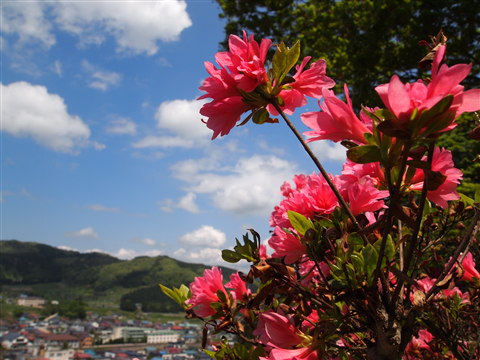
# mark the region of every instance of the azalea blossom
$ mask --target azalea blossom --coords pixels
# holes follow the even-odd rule
[[[317,62],[313,62],[307,70],[304,70],[311,58],[309,55],[303,59],[301,64],[296,66],[296,73],[293,77],[294,81],[285,85],[283,90],[279,94],[283,101],[282,110],[288,114],[293,114],[293,111],[297,108],[306,105],[307,101],[306,96],[307,96],[319,99],[323,96],[322,91],[323,88],[329,89],[336,85],[335,83],[330,77],[326,76],[326,64],[325,60],[318,60]],[[272,105],[268,105],[267,110],[273,115],[278,115],[278,113]]]
[[[435,147],[432,159],[431,169],[438,172],[446,177],[443,183],[436,189],[427,192],[427,198],[442,208],[446,208],[448,205],[447,201],[457,200],[461,197],[456,191],[456,189],[459,184],[463,174],[459,169],[455,168],[451,152],[442,148]],[[410,189],[419,191],[423,188],[424,174],[423,170],[418,169],[411,181]],[[426,161],[426,156],[422,160]]]
[[[380,85],[375,88],[385,106],[395,115],[397,124],[401,126],[406,126],[410,123],[412,115],[416,109],[419,114],[426,110],[430,109],[448,95],[453,95],[453,100],[450,109],[446,110],[453,112],[453,118],[457,118],[461,113],[476,111],[480,109],[480,89],[464,91],[464,87],[459,83],[464,80],[470,72],[472,64],[459,64],[449,67],[446,64],[440,65],[445,53],[446,47],[442,44],[436,52],[432,67],[432,79],[430,83],[426,83],[421,80],[411,83],[403,84],[397,75],[393,76],[389,83]],[[446,124],[444,129],[451,128],[450,124]]]
[[[270,247],[275,251],[272,253],[272,257],[277,258],[285,257],[284,260],[286,264],[291,264],[295,262],[301,258],[306,252],[306,248],[304,244],[302,244],[299,238],[296,234],[289,232],[285,231],[280,227],[275,227],[273,236],[269,239],[268,243]]]
[[[319,103],[322,112],[308,112],[301,115],[301,121],[313,131],[304,132],[304,135],[311,137],[305,141],[310,142],[325,139],[331,140],[337,142],[344,140],[350,140],[360,144],[366,144],[364,133],[371,133],[371,131],[364,122],[355,115],[349,95],[348,89],[345,83],[344,88],[345,96],[347,101],[346,103],[337,98],[332,91],[323,88],[322,91],[324,101]]]
[[[243,30],[243,39],[235,35],[229,35],[229,52],[218,52],[215,57],[218,64],[229,70],[236,83],[238,88],[246,92],[252,92],[259,84],[266,83],[268,79],[265,67],[265,60],[272,41],[268,39],[262,39],[260,46],[255,40],[252,33],[249,37]]]
[[[340,175],[336,182],[343,197],[349,204],[350,209],[354,215],[362,214],[363,213],[376,211],[386,207],[384,202],[382,199],[389,196],[389,192],[385,190],[379,190],[375,185],[375,181],[368,175],[356,179],[352,181],[353,177]]]
[[[407,346],[405,350],[405,354],[403,357],[404,360],[414,360],[419,359],[416,354],[420,355],[422,354],[418,351],[422,349],[428,350],[432,350],[428,344],[428,343],[432,341],[434,337],[430,332],[424,329],[418,331],[418,336],[414,336]]]
[[[326,181],[320,174],[313,173],[309,175],[297,175],[294,177],[295,189],[287,182],[283,184],[281,190],[285,198],[279,205],[275,207],[270,219],[270,225],[273,227],[277,226],[285,228],[291,227],[288,217],[288,211],[294,211],[312,220],[317,215],[324,215],[332,213],[338,204],[338,200]]]
[[[241,278],[238,272],[237,273],[233,273],[230,277],[230,281],[229,282],[225,284],[225,288],[229,289],[233,289],[230,292],[235,300],[238,301],[242,301],[251,294],[251,290],[246,287],[246,283]]]
[[[202,277],[195,277],[194,281],[190,285],[190,290],[192,294],[191,298],[186,301],[186,305],[191,305],[195,314],[200,317],[207,317],[215,314],[216,312],[211,306],[212,303],[220,301],[217,294],[218,290],[227,294],[223,284],[223,277],[221,271],[218,267],[212,267],[212,269],[205,269]]]
[[[461,264],[463,268],[463,276],[462,274],[461,280],[471,282],[475,278],[479,279],[480,281],[480,273],[475,267],[476,265],[471,252],[468,252],[464,258]]]

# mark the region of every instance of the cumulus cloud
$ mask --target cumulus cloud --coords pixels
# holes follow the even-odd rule
[[[103,91],[105,91],[111,86],[118,84],[121,78],[120,74],[114,72],[102,70],[97,67],[86,60],[82,60],[82,65],[83,69],[87,72],[90,78],[87,82],[89,87]]]
[[[40,144],[56,151],[72,153],[79,147],[89,144],[100,150],[104,145],[89,141],[90,130],[80,117],[69,114],[63,98],[56,94],[50,94],[46,87],[21,81],[5,85],[1,84],[2,104],[3,130],[15,136],[22,137],[31,137]]]
[[[156,241],[154,239],[148,238],[143,238],[145,239],[141,239],[140,242],[144,244],[149,246],[153,246],[156,245]]]
[[[109,207],[99,204],[90,204],[92,205],[87,205],[86,208],[90,209],[90,210],[98,212],[118,212],[121,210],[118,208],[113,207]]]
[[[140,149],[147,148],[157,147],[162,148],[170,148],[174,147],[187,148],[192,148],[195,144],[192,140],[188,139],[183,139],[179,137],[165,136],[159,136],[149,135],[133,143],[131,147]]]
[[[341,162],[345,162],[346,158],[346,148],[339,143],[335,143],[324,140],[316,141],[309,144],[316,156],[321,160],[329,160]]]
[[[79,250],[75,248],[70,247],[65,245],[60,245],[62,246],[57,246],[58,249],[68,251],[72,251],[79,252]]]
[[[131,249],[121,248],[115,253],[111,254],[111,255],[120,259],[127,260],[129,260],[139,256],[144,256],[155,257],[163,254],[162,253],[162,252],[158,250],[151,250],[144,252],[139,252],[135,250]]]
[[[178,40],[181,32],[192,24],[186,9],[187,5],[185,1],[178,0],[148,2],[138,1],[117,1],[113,10],[111,2],[84,2],[80,1],[72,2],[59,2],[54,9],[56,16],[55,20],[62,29],[79,36],[83,43],[102,43],[108,35],[115,38],[117,45],[117,51],[124,52],[130,52],[135,54],[144,53],[152,55],[158,51],[158,41],[166,42]]]
[[[211,130],[207,128],[201,120],[201,116],[199,112],[205,101],[191,100],[174,100],[161,103],[156,112],[155,117],[159,129],[165,129],[170,131],[181,138],[194,139],[207,139],[211,138],[212,134]]]
[[[152,55],[158,52],[160,42],[177,41],[182,31],[193,24],[186,10],[187,6],[186,2],[182,0],[158,1],[117,1],[113,4],[109,2],[79,1],[63,1],[59,0],[46,2],[33,0],[28,2],[5,2],[2,6],[2,32],[8,34],[15,34],[18,38],[19,45],[31,42],[37,42],[48,48],[55,44],[56,40],[53,31],[55,27],[79,37],[80,45],[100,44],[109,38],[113,38],[117,46],[117,52]]]
[[[39,43],[44,47],[48,48],[55,44],[56,40],[52,32],[52,25],[45,17],[45,4],[38,1],[27,2],[29,3],[8,1],[2,3],[2,10],[0,13],[1,19],[0,24],[2,33],[7,34],[15,34],[18,38],[17,46],[22,46],[32,42]]]
[[[211,265],[224,265],[225,263],[221,256],[221,250],[217,248],[207,248],[209,247],[196,250],[181,248],[172,253],[174,257],[180,260],[188,262],[199,263]]]
[[[233,167],[221,166],[218,159],[208,158],[197,160],[190,159],[176,164],[172,168],[174,176],[188,184],[187,190],[197,194],[206,194],[211,196],[216,207],[240,215],[268,215],[280,200],[280,187],[284,181],[291,179],[296,172],[297,168],[295,164],[271,155],[255,155],[250,157],[241,158]]]
[[[159,135],[149,135],[131,145],[135,148],[147,148],[151,147],[170,148],[174,147],[187,148],[198,147],[209,143],[212,133],[201,120],[201,116],[199,112],[204,102],[196,100],[188,100],[176,99],[178,100],[166,101],[158,106],[155,116],[156,124],[159,131]]]
[[[136,123],[127,118],[120,117],[115,119],[111,121],[109,125],[106,129],[107,133],[111,134],[126,135],[135,135],[137,131],[137,127]]]
[[[97,232],[91,227],[87,227],[80,230],[66,233],[67,236],[84,238],[99,239],[99,236]]]
[[[161,210],[165,212],[172,212],[174,208],[178,208],[193,213],[200,213],[200,210],[198,206],[195,201],[196,199],[196,194],[192,192],[188,192],[186,195],[181,198],[176,202],[171,199],[166,199],[159,203]]]
[[[198,229],[191,232],[185,234],[179,238],[179,241],[185,244],[196,246],[203,246],[220,247],[226,243],[226,235],[221,231],[211,226],[205,225]]]

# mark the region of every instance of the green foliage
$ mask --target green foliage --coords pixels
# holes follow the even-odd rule
[[[249,238],[248,233],[243,236],[243,244],[236,238],[236,244],[233,251],[228,249],[222,250],[222,257],[224,261],[231,263],[235,263],[243,259],[249,261],[253,262],[258,256],[258,251],[260,244],[260,238],[258,233],[251,229],[249,230],[253,237],[253,240]]]
[[[293,228],[301,235],[305,235],[308,230],[313,228],[314,226],[311,220],[306,218],[305,216],[296,212],[292,211],[289,210],[288,212],[287,210],[288,218]]]
[[[121,309],[132,311],[136,309],[135,303],[141,303],[144,311],[173,312],[183,309],[172,303],[156,284],[161,283],[168,287],[176,286],[193,281],[194,277],[201,275],[206,267],[201,264],[192,264],[179,261],[165,256],[151,257],[138,257],[129,261],[120,260],[108,255],[96,253],[83,254],[72,251],[67,251],[41,244],[13,241],[0,241],[0,285],[21,286],[27,293],[61,301],[67,301],[68,306],[63,310],[67,313],[82,313],[79,309],[71,309],[80,295],[85,301],[107,303],[113,307],[118,307],[119,303]],[[232,274],[233,270],[222,268],[225,277]],[[57,310],[51,309],[50,313]]]
[[[370,91],[374,86],[388,81],[393,74],[398,73],[406,80],[413,80],[422,75],[422,71],[416,65],[425,54],[426,50],[417,44],[421,40],[429,40],[429,35],[436,35],[441,28],[449,40],[448,56],[451,63],[474,63],[473,74],[478,73],[480,68],[480,47],[474,45],[480,43],[480,33],[477,28],[480,21],[480,12],[472,10],[480,8],[480,2],[476,0],[463,0],[454,2],[447,0],[410,0],[406,1],[386,0],[337,1],[325,0],[308,0],[304,1],[286,0],[217,0],[222,10],[221,17],[226,19],[225,34],[241,34],[243,29],[253,32],[255,36],[271,38],[275,42],[285,41],[286,44],[293,44],[300,40],[303,54],[327,60],[329,76],[337,80],[338,91],[346,81],[352,89],[353,103],[374,106],[378,101],[378,97]],[[478,82],[478,78],[472,77],[466,81],[470,85]]]
[[[474,113],[467,113],[456,119],[457,125],[453,130],[441,135],[437,141],[437,146],[447,148],[452,151],[452,155],[455,165],[462,170],[464,179],[457,190],[475,199],[475,192],[480,190],[480,160],[478,157],[480,153],[480,142],[469,138],[468,133],[474,129],[478,120],[478,115]]]
[[[169,288],[161,284],[159,285],[163,293],[173,300],[178,304],[184,308],[186,308],[185,302],[189,299],[190,295],[190,291],[188,287],[183,284],[178,288],[172,287],[172,289]]]

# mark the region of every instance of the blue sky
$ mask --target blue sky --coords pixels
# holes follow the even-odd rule
[[[54,246],[81,251],[102,251],[124,259],[142,255],[165,255],[191,262],[221,265],[220,250],[229,247],[252,226],[268,240],[268,218],[275,205],[280,201],[279,187],[297,173],[311,173],[315,168],[283,124],[248,125],[233,129],[230,135],[211,141],[211,132],[202,122],[198,113],[201,103],[195,100],[202,93],[197,89],[207,75],[202,62],[213,61],[223,36],[223,22],[218,18],[219,8],[214,1],[39,1],[3,0],[1,4],[2,87],[1,136],[1,238],[40,242]],[[325,142],[317,142],[314,149],[329,172],[339,173],[345,152],[338,146]],[[304,110],[317,110],[316,101],[311,101]],[[305,130],[293,116],[301,131]]]

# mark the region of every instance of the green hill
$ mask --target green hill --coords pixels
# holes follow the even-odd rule
[[[125,310],[135,310],[136,304],[141,303],[144,311],[168,312],[180,309],[160,291],[158,286],[159,282],[170,287],[191,282],[195,276],[201,275],[207,266],[200,264],[185,263],[165,256],[149,257],[143,256],[128,260],[121,260],[106,254],[98,253],[82,253],[60,249],[43,244],[31,242],[23,242],[15,240],[1,240],[0,245],[0,286],[11,290],[20,289],[35,295],[53,299],[64,299],[81,298],[85,301],[94,303],[98,306],[118,306]],[[234,271],[223,267],[223,273],[226,278]]]

